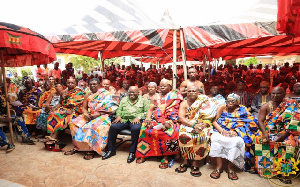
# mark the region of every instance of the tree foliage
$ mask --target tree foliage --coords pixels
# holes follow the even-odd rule
[[[105,59],[104,61],[104,65],[108,65],[107,66],[111,65],[112,62],[114,65],[121,64],[121,62],[123,62],[123,61],[122,57],[113,57],[115,58]]]
[[[95,67],[93,66],[101,67],[102,66],[99,59],[97,60],[93,58],[84,56],[77,55],[70,58],[70,62],[72,62],[74,67],[77,69],[79,69],[83,68],[83,70],[85,73],[89,73],[91,68]],[[109,66],[112,63],[116,65],[116,64],[120,64],[123,60],[122,61],[122,57],[114,57],[116,58],[106,59],[104,60],[104,64]]]
[[[100,66],[100,61],[93,58],[79,55],[75,55],[77,56],[74,56],[70,58],[70,62],[72,62],[74,67],[77,69],[79,69],[83,68],[83,71],[86,73],[88,73],[92,67],[93,68],[95,66]]]
[[[252,58],[241,60],[239,60],[238,64],[242,64],[246,66],[249,66],[250,64],[255,65],[259,64],[258,63],[257,58],[255,57],[250,57]]]

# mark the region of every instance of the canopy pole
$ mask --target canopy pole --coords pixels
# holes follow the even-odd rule
[[[101,51],[99,51],[98,55],[100,63],[101,63],[101,68],[102,66],[101,70],[102,68],[102,73],[105,73],[104,72],[104,60],[103,62]],[[103,75],[104,74],[102,74],[102,75]]]
[[[206,78],[206,55],[203,55],[203,74]]]
[[[186,58],[185,49],[184,44],[183,31],[184,30],[180,29],[180,39],[181,45],[182,59],[183,63],[184,77],[185,82],[187,79],[187,73]]]
[[[211,76],[211,58],[210,49],[208,49],[208,62],[209,60],[208,65],[208,82],[210,80]]]
[[[9,104],[8,97],[7,86],[5,69],[4,65],[3,50],[0,50],[1,60],[1,67],[3,80],[5,93],[6,102],[7,114],[8,118],[10,119],[11,117]],[[9,128],[11,139],[11,143],[14,144],[13,132],[12,123],[13,122],[9,122]]]
[[[176,65],[177,51],[177,30],[174,30],[173,33],[173,67],[172,65],[173,69],[172,67],[173,75],[173,88],[175,91],[176,87],[176,80],[177,72],[176,68],[177,69]]]

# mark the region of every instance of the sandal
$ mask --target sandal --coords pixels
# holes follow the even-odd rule
[[[159,166],[160,169],[164,169],[168,168],[168,162],[169,164],[168,160],[163,159],[162,158],[161,163]]]
[[[93,152],[86,152],[85,156],[83,158],[86,160],[90,160],[94,158],[95,157],[95,153]]]
[[[138,158],[137,158],[136,162],[137,164],[141,164],[145,162],[145,161],[149,159],[149,157],[142,157],[144,158],[140,157]]]
[[[187,171],[187,168],[191,167],[187,164],[182,164],[177,168],[176,167],[175,172],[179,173],[183,173]]]
[[[29,138],[25,138],[27,139],[23,139],[21,143],[22,144],[35,145],[35,141],[34,141]]]
[[[216,179],[220,178],[221,174],[223,171],[223,170],[218,169],[214,169],[212,173],[210,175],[211,178]]]
[[[228,173],[228,178],[232,180],[238,180],[238,176],[237,176],[236,172],[235,172],[231,170],[230,170],[226,173]]]
[[[191,169],[191,170],[190,174],[195,177],[200,177],[202,174],[199,169],[199,167],[192,166]],[[198,173],[195,173],[196,172]]]
[[[292,184],[292,180],[284,178],[279,178],[280,181],[285,184]]]
[[[7,148],[6,153],[8,153],[14,150],[15,149],[15,145],[13,144],[8,144]]]
[[[70,150],[64,153],[64,155],[73,155],[78,152],[77,150],[73,149]]]

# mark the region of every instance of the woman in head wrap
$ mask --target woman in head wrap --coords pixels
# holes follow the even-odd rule
[[[218,179],[223,171],[222,172],[223,159],[227,159],[229,162],[227,167],[228,171],[228,178],[232,180],[237,180],[238,178],[237,174],[234,171],[234,165],[240,168],[250,172],[254,171],[254,161],[253,163],[254,155],[253,149],[254,147],[253,142],[257,129],[257,121],[251,113],[247,110],[246,106],[240,105],[240,96],[236,94],[232,93],[227,96],[226,104],[219,106],[216,117],[213,121],[214,130],[215,130],[211,137],[211,147],[210,151],[209,156],[217,158],[217,165],[215,170],[211,173],[210,178]]]
[[[144,97],[151,101],[151,100],[153,96],[158,94],[157,92],[156,94],[157,84],[154,82],[150,82],[148,85],[148,93],[143,95],[143,97]]]

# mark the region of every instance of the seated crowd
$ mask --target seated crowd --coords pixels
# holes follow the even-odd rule
[[[214,159],[216,163],[215,168],[209,176],[214,179],[218,179],[223,171],[223,165],[227,165],[226,171],[230,180],[238,180],[236,168],[252,173],[257,173],[261,176],[267,178],[279,175],[284,183],[290,183],[289,177],[299,175],[300,165],[300,98],[300,73],[296,64],[291,68],[286,64],[278,70],[275,66],[271,71],[266,65],[264,70],[260,64],[256,67],[236,66],[226,65],[211,69],[210,80],[201,67],[192,67],[188,69],[188,79],[184,81],[182,67],[178,66],[176,86],[173,90],[172,73],[171,68],[149,66],[148,70],[136,66],[126,67],[114,66],[106,67],[105,71],[100,73],[96,67],[97,73],[76,75],[69,64],[61,79],[52,77],[53,71],[49,70],[49,76],[42,77],[37,83],[27,77],[23,77],[21,85],[17,85],[7,77],[9,97],[5,98],[2,93],[0,100],[1,122],[13,122],[22,136],[22,143],[35,144],[30,135],[41,138],[48,150],[59,151],[66,145],[64,139],[66,130],[70,131],[74,147],[63,154],[72,155],[80,151],[85,152],[84,159],[89,160],[94,158],[97,153],[104,160],[116,155],[116,139],[121,130],[127,129],[131,131],[131,144],[127,161],[141,164],[151,157],[157,157],[162,158],[158,168],[164,169],[168,168],[174,160],[181,160],[180,166],[174,170],[178,173],[184,173],[191,167],[190,175],[197,177],[201,176],[200,167],[201,163]],[[14,147],[8,140],[2,130],[0,130],[0,146],[7,146],[7,152],[13,151]],[[6,117],[6,98],[11,102],[18,100],[22,103],[16,106],[12,102],[11,109],[17,113],[10,118]],[[75,77],[80,77],[78,82]]]

